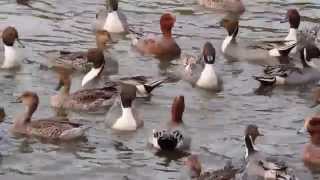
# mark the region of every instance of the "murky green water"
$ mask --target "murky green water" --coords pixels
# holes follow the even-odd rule
[[[147,137],[153,128],[165,123],[170,118],[170,106],[174,96],[182,94],[186,99],[185,123],[192,133],[193,142],[191,152],[199,154],[206,168],[215,169],[223,166],[227,159],[238,161],[244,156],[244,148],[242,140],[243,130],[247,124],[254,123],[260,127],[265,136],[258,141],[260,149],[273,155],[282,156],[302,174],[308,173],[301,162],[301,154],[304,144],[309,140],[304,135],[297,135],[296,131],[302,126],[302,119],[318,110],[309,108],[310,100],[310,88],[288,88],[275,90],[270,96],[258,96],[253,93],[258,84],[251,77],[262,69],[253,65],[238,62],[232,63],[227,62],[219,51],[217,59],[217,68],[224,80],[224,90],[216,95],[194,88],[184,82],[166,85],[155,91],[152,100],[143,104],[144,127],[135,133],[127,134],[115,133],[104,126],[104,115],[91,115],[70,113],[69,117],[85,119],[82,122],[93,127],[88,131],[88,142],[69,144],[43,144],[36,140],[12,137],[8,132],[14,116],[23,110],[22,105],[11,103],[23,90],[32,90],[38,93],[41,99],[40,107],[34,117],[45,117],[55,114],[49,105],[49,97],[55,93],[54,88],[57,82],[55,74],[49,70],[41,68],[39,64],[47,64],[47,59],[42,56],[44,51],[68,49],[73,51],[84,50],[96,46],[92,30],[96,12],[104,7],[104,0],[94,0],[90,1],[78,0],[67,1],[63,0],[31,0],[32,8],[19,5],[13,0],[0,0],[0,29],[12,24],[19,30],[20,36],[26,46],[26,55],[32,64],[23,64],[23,68],[16,73],[0,71],[0,92],[1,104],[6,110],[7,116],[4,123],[0,124],[0,150],[2,157],[0,164],[0,179],[121,179],[125,176],[137,180],[155,180],[176,179],[183,164],[182,159],[157,155],[147,147]],[[174,12],[177,16],[177,22],[174,30],[177,40],[184,52],[196,53],[208,39],[218,50],[226,33],[218,24],[224,14],[220,12],[215,12],[198,6],[195,0],[182,1],[178,0],[160,0],[136,1],[122,0],[120,6],[128,18],[129,23],[136,29],[159,33],[158,21],[161,14],[166,11]],[[302,17],[302,28],[320,22],[320,2],[316,0],[252,0],[245,0],[246,11],[241,18],[239,36],[243,40],[256,40],[267,37],[285,37],[289,25],[278,23],[288,8],[298,8]],[[122,38],[109,49],[113,58],[119,61],[121,75],[141,74],[158,76],[160,72],[158,62],[148,57],[143,57],[131,49],[129,39]],[[79,88],[81,76],[76,76],[72,86],[73,91]]]

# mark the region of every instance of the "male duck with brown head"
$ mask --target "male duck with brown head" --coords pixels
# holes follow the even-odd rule
[[[18,48],[15,46],[16,42],[20,43],[22,47],[24,47],[20,41],[19,38],[18,32],[16,29],[16,28],[10,26],[6,28],[5,29],[2,33],[2,39],[4,46],[4,60],[2,66],[1,64],[1,68],[5,69],[9,69],[14,68],[20,66],[20,62],[21,62],[23,58],[20,53]]]
[[[150,139],[150,144],[155,148],[159,150],[167,151],[182,150],[180,151],[187,150],[190,148],[191,140],[191,138],[188,133],[183,122],[182,118],[185,107],[184,96],[178,96],[174,98],[173,103],[171,109],[171,119],[165,127],[160,129],[153,129],[153,134],[151,138]]]
[[[288,170],[291,170],[284,162],[277,159],[272,158],[261,152],[257,150],[254,146],[256,138],[263,135],[259,131],[257,125],[248,125],[245,131],[245,135],[244,140],[245,141],[246,153],[245,159],[247,164],[241,175],[243,179],[261,179],[284,180],[296,180],[297,178]]]
[[[175,16],[170,13],[166,13],[161,16],[160,21],[160,26],[162,34],[162,36],[161,37],[157,37],[153,35],[150,35],[146,37],[143,37],[140,39],[133,38],[133,44],[137,49],[139,51],[144,54],[149,55],[153,55],[162,60],[171,60],[179,57],[181,52],[181,49],[172,36],[172,28],[173,28],[176,21],[176,20]]]
[[[50,140],[71,140],[83,137],[85,135],[85,131],[89,128],[82,126],[79,124],[69,122],[68,119],[64,118],[55,117],[36,120],[32,120],[32,115],[36,110],[38,106],[39,102],[39,98],[36,93],[29,91],[25,91],[16,101],[23,103],[26,107],[26,111],[20,116],[15,119],[13,126],[11,130],[14,134],[20,134],[29,136],[33,136]]]

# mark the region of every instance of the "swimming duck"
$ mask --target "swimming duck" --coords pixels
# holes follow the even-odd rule
[[[126,17],[118,8],[118,0],[109,0],[110,12],[109,11],[106,17],[105,17],[97,15],[97,21],[99,21],[101,19],[103,21],[103,25],[102,29],[107,31],[111,33],[125,33],[129,32],[129,30],[128,25]],[[103,19],[100,18],[104,17],[103,18]]]
[[[168,126],[162,129],[153,129],[153,135],[151,139],[150,137],[150,144],[155,148],[159,150],[169,151],[178,150],[185,150],[190,148],[191,140],[188,133],[186,131],[182,118],[185,107],[184,98],[184,96],[178,96],[174,98],[171,110],[171,121],[166,125]]]
[[[108,125],[113,129],[119,131],[134,131],[143,126],[144,123],[138,115],[134,105],[134,101],[136,98],[136,93],[137,89],[136,86],[129,84],[122,84],[120,88],[121,88],[119,97],[115,103],[110,109],[106,118],[107,122]],[[120,115],[121,113],[120,118],[118,113],[114,113],[117,111],[119,112],[119,110],[121,110]]]
[[[290,65],[268,66],[264,71],[265,75],[261,76],[255,76],[253,77],[263,85],[299,85],[316,82],[320,80],[320,73],[319,69],[315,63],[313,62],[313,58],[320,58],[320,50],[314,45],[307,45],[300,50],[300,57],[303,68],[298,67]]]
[[[115,84],[110,84],[107,86],[100,88],[94,88],[76,91],[77,92],[70,93],[71,83],[70,73],[61,71],[59,74],[59,82],[58,86],[55,90],[60,90],[57,95],[51,97],[51,106],[57,108],[61,108],[75,110],[88,111],[93,112],[98,111],[107,107],[111,106],[116,98],[118,93],[118,89],[117,89]]]
[[[181,78],[189,82],[193,85],[201,88],[210,90],[214,90],[218,91],[222,89],[222,81],[219,77],[214,68],[215,59],[216,53],[215,54],[215,49],[211,43],[207,41],[204,45],[202,53],[201,61],[199,62],[195,61],[191,61],[185,60],[184,63],[184,67],[182,71],[181,72]]]
[[[288,55],[293,48],[296,47],[297,43],[296,41],[289,41],[285,44],[272,49],[264,49],[256,48],[255,45],[249,43],[247,44],[244,43],[240,44],[237,43],[236,39],[239,29],[239,23],[238,18],[232,16],[224,18],[221,22],[221,25],[227,30],[228,34],[224,40],[222,44],[222,51],[225,56],[241,60],[245,60],[250,63],[266,65],[289,64],[289,59]]]
[[[231,180],[235,179],[235,176],[238,171],[238,170],[233,167],[230,163],[228,164],[222,169],[217,170],[209,172],[203,172],[201,163],[197,155],[191,155],[186,159],[185,163],[188,173],[191,179],[202,180]]]
[[[106,59],[102,50],[97,48],[91,48],[93,49],[89,49],[87,53],[87,61],[88,63],[92,63],[93,65],[90,71],[84,76],[82,80],[81,85],[83,87],[89,83],[89,82],[93,82],[90,85],[91,88],[94,81],[92,81],[99,78],[103,78],[105,74],[107,75],[114,74],[118,72],[118,63],[115,61],[110,58],[112,57],[106,57]]]
[[[89,68],[90,70],[90,66],[88,63],[87,56],[87,52],[80,51],[78,52],[72,52],[64,50],[58,52],[58,55],[55,51],[54,53],[48,52],[45,56],[49,58],[50,62],[53,67],[59,67],[68,68],[73,70],[83,72],[87,72]],[[111,41],[111,37],[109,33],[107,31],[103,30],[100,30],[96,31],[96,42],[97,48],[103,51],[107,46],[107,43]]]
[[[161,37],[157,37],[153,35],[149,35],[149,36],[138,39],[134,37],[133,40],[133,44],[137,49],[139,51],[144,54],[149,55],[153,55],[161,59],[162,60],[171,60],[179,57],[181,52],[181,49],[172,36],[172,29],[174,26],[176,20],[175,16],[170,13],[166,13],[161,16],[160,21],[160,26],[162,34],[162,36]]]
[[[244,12],[245,10],[244,4],[243,4],[241,0],[198,0],[198,2],[199,4],[204,6],[205,7],[214,9],[219,10],[227,11],[240,14]]]
[[[24,47],[20,40],[19,39],[18,30],[17,32],[16,28],[10,26],[6,28],[5,28],[2,33],[2,40],[4,44],[4,60],[2,65],[1,68],[5,69],[9,69],[17,67],[20,65],[20,61],[23,59],[17,47],[13,46],[15,45],[15,42],[17,42],[23,47]]]
[[[294,180],[297,178],[289,172],[289,167],[285,163],[274,158],[270,157],[254,148],[254,144],[257,137],[262,136],[258,129],[257,125],[248,125],[245,131],[245,138],[244,136],[246,150],[246,154],[245,158],[247,163],[245,168],[242,174],[242,179],[262,179],[285,180]]]
[[[15,119],[13,126],[11,130],[14,134],[20,134],[29,136],[33,136],[46,139],[53,140],[71,140],[79,138],[84,136],[85,132],[88,128],[76,123],[71,123],[68,119],[64,118],[55,117],[36,120],[31,119],[33,114],[37,109],[39,102],[39,98],[37,94],[33,92],[27,91],[17,98],[17,102],[22,103],[26,106],[26,111],[20,116]]]
[[[310,136],[310,141],[309,143],[305,145],[304,149],[303,158],[305,165],[315,170],[318,169],[319,171],[320,167],[320,159],[319,155],[320,151],[320,117],[316,116],[315,117],[309,118],[305,120],[304,128],[309,132]]]

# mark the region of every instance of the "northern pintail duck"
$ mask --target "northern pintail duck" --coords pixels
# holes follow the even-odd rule
[[[320,80],[320,71],[316,64],[313,61],[314,58],[320,58],[320,50],[316,46],[312,45],[307,45],[300,50],[300,55],[301,61],[303,68],[298,67],[290,65],[269,66],[268,65],[264,71],[265,75],[261,76],[255,76],[253,77],[263,85],[299,85],[317,82]]]
[[[134,102],[136,98],[136,93],[137,89],[136,86],[128,84],[122,84],[121,87],[119,98],[110,109],[106,118],[107,124],[109,126],[113,129],[119,131],[134,131],[143,126],[144,122],[143,121],[138,115],[134,105]],[[121,110],[120,114],[119,110]]]
[[[73,70],[82,72],[86,72],[90,69],[90,65],[88,64],[87,55],[88,52],[78,51],[80,52],[72,52],[64,50],[57,52],[55,51],[54,53],[48,52],[45,56],[49,58],[51,66],[55,67],[59,67],[68,68]],[[96,47],[102,51],[107,47],[107,43],[111,41],[111,39],[110,35],[107,31],[103,30],[100,30],[96,31]]]
[[[237,169],[233,167],[230,163],[226,165],[223,169],[212,171],[203,172],[201,163],[197,155],[191,155],[186,159],[185,163],[186,169],[187,167],[187,172],[188,174],[191,179],[202,180],[231,180],[235,179],[235,176],[238,171]]]
[[[19,38],[18,32],[16,29],[16,28],[10,26],[6,28],[5,28],[3,32],[2,33],[2,40],[4,44],[4,60],[2,66],[1,64],[1,68],[5,69],[9,69],[14,68],[19,66],[21,61],[23,59],[19,50],[15,45],[15,42],[21,43],[19,44],[23,47],[24,47],[20,41]]]
[[[292,173],[290,168],[282,161],[271,157],[259,151],[254,147],[255,141],[258,136],[262,136],[258,129],[257,125],[248,125],[245,131],[245,136],[244,138],[246,150],[246,155],[245,157],[247,165],[242,173],[242,179],[261,179],[284,180],[295,180],[296,178]]]
[[[205,6],[203,7],[211,8],[217,10],[219,10],[231,12],[240,14],[244,12],[245,10],[244,3],[243,5],[242,0],[198,0],[199,4]]]
[[[178,150],[186,150],[190,148],[191,141],[191,137],[189,135],[186,131],[182,118],[185,107],[184,96],[178,96],[174,98],[173,103],[171,109],[171,120],[166,126],[166,127],[159,129],[153,129],[153,134],[151,138],[150,137],[150,142],[153,147],[159,150],[169,151]]]
[[[126,16],[118,9],[118,0],[109,0],[109,4],[110,11],[108,12],[106,17],[101,15],[97,14],[97,21],[100,21],[100,19],[103,23],[102,29],[107,31],[111,33],[125,33],[129,32],[129,29]]]
[[[81,85],[83,87],[89,83],[90,82],[92,82],[96,79],[102,78],[103,81],[104,74],[105,75],[109,75],[114,74],[118,72],[118,62],[112,59],[110,58],[112,57],[105,57],[103,52],[102,50],[97,48],[92,48],[94,49],[89,49],[87,53],[87,62],[93,64],[91,70],[84,76],[82,80]],[[90,84],[91,88],[92,87],[91,85],[93,84]]]
[[[14,134],[20,134],[29,136],[33,136],[46,139],[53,140],[71,140],[79,138],[84,136],[85,132],[88,128],[76,123],[71,123],[68,119],[64,118],[55,117],[36,120],[32,120],[32,115],[37,109],[39,102],[39,98],[37,94],[33,92],[27,91],[17,98],[17,102],[23,103],[26,107],[26,111],[20,116],[15,119],[13,126],[11,130]]]
[[[221,25],[227,30],[228,35],[224,40],[221,47],[223,54],[234,59],[244,60],[250,63],[257,64],[270,65],[285,64],[289,63],[289,59],[288,55],[293,48],[296,47],[297,43],[296,41],[290,41],[285,44],[272,49],[262,49],[254,47],[254,49],[252,44],[248,43],[237,43],[236,37],[238,33],[239,29],[239,22],[237,17],[230,16],[225,18],[221,21]]]
[[[184,67],[181,71],[181,78],[191,83],[192,85],[205,89],[218,91],[222,89],[222,81],[221,79],[216,72],[214,66],[216,55],[215,49],[211,43],[210,42],[206,42],[203,47],[201,58],[202,61],[198,62],[197,61],[187,60],[191,57],[186,57],[188,58],[183,60]]]
[[[305,145],[303,155],[303,159],[306,166],[313,170],[319,170],[320,168],[320,159],[319,155],[320,151],[320,117],[318,116],[314,116],[316,117],[309,118],[305,120],[304,128],[307,130],[310,135],[310,142]]]
[[[142,37],[141,39],[136,39],[135,36],[133,40],[133,44],[137,49],[137,50],[144,54],[149,55],[153,55],[161,59],[170,60],[177,58],[180,56],[181,50],[179,46],[176,42],[172,36],[172,28],[173,28],[176,21],[176,19],[174,15],[170,13],[166,13],[161,16],[160,21],[160,26],[162,34],[163,35],[159,37],[153,36],[155,35],[150,35],[146,37]]]

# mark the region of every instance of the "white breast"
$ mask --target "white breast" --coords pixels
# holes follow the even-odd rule
[[[103,29],[109,31],[107,32],[116,33],[120,33],[125,31],[123,24],[120,19],[119,16],[118,12],[116,11],[114,11],[110,13],[109,12],[107,18],[104,25]]]
[[[9,46],[4,45],[4,56],[5,58],[3,63],[2,68],[12,68],[17,66],[21,63],[19,62],[21,59],[17,50],[15,47]]]
[[[99,67],[101,68],[92,68],[84,77],[82,81],[82,87],[86,85],[89,81],[93,80],[94,78],[98,76],[101,71],[103,67]]]
[[[133,115],[132,110],[131,108],[123,108],[121,117],[117,119],[115,123],[113,124],[112,129],[123,131],[133,131],[137,129],[137,124],[136,120]]]
[[[226,49],[231,42],[233,38],[232,36],[227,36],[223,42],[222,45],[222,52],[225,53]]]
[[[218,79],[216,74],[214,68],[213,64],[206,64],[202,72],[201,73],[200,77],[197,82],[196,85],[199,87],[209,89],[213,89],[217,87],[218,87]]]

